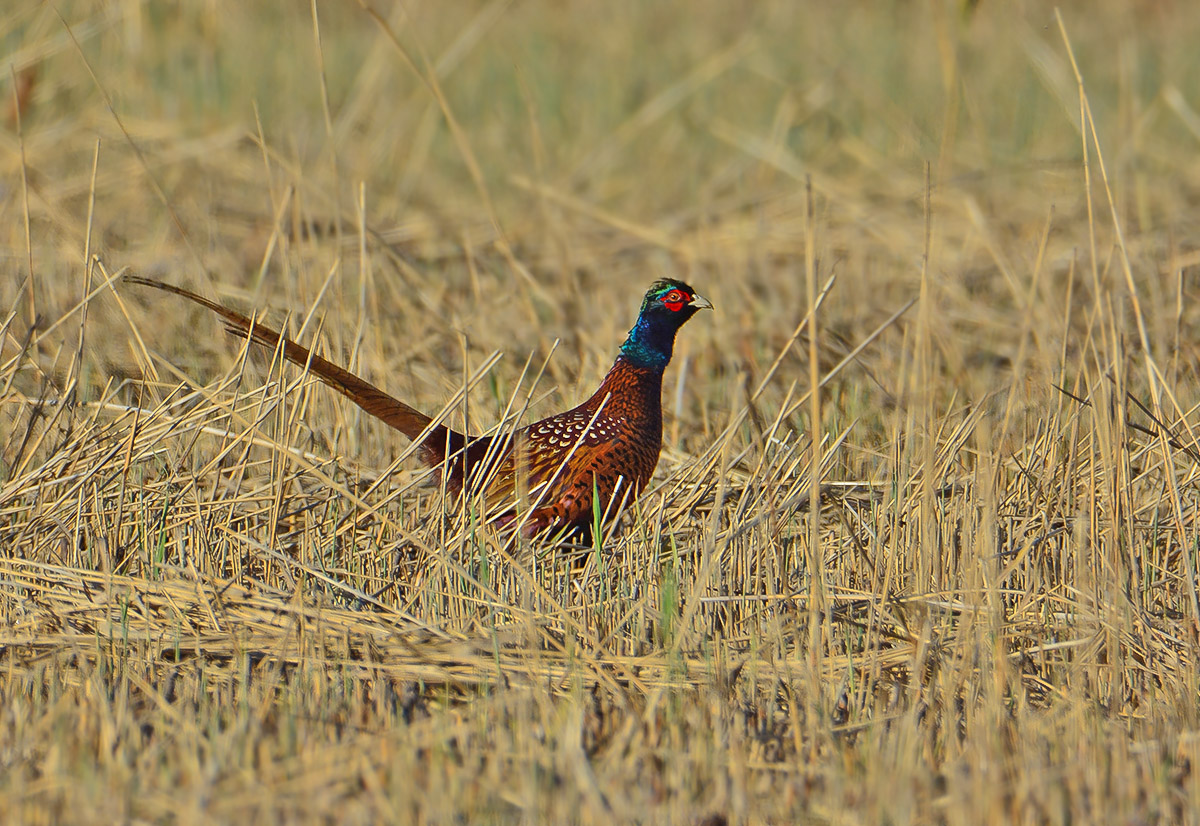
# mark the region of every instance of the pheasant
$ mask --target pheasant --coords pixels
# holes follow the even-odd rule
[[[526,537],[547,534],[588,538],[597,513],[607,519],[632,502],[646,486],[658,462],[662,435],[661,380],[672,355],[675,333],[698,311],[713,305],[685,283],[671,279],[656,280],[645,294],[638,317],[613,365],[592,396],[578,406],[505,434],[471,437],[443,425],[368,382],[246,316],[182,288],[141,277],[127,276],[126,281],[177,294],[213,311],[223,319],[228,331],[270,348],[280,348],[286,360],[303,367],[367,412],[417,442],[416,456],[426,464],[439,470],[452,493],[482,494],[489,520],[503,527],[519,527]],[[524,515],[517,509],[518,502],[533,505]]]

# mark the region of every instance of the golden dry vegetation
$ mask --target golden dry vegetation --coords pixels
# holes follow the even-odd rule
[[[0,808],[7,822],[44,823],[1164,823],[1196,822],[1200,794],[1197,341],[1200,337],[1200,7],[1184,2],[993,2],[387,2],[268,3],[25,0],[1,11],[0,246]],[[682,276],[717,305],[684,328],[667,380],[665,446],[654,485],[621,527],[587,549],[528,547],[479,526],[470,503],[446,500],[399,437],[296,370],[229,336],[200,308],[120,281],[123,272],[164,279],[265,316],[414,405],[476,430],[546,415],[581,400],[604,374],[652,278]]]

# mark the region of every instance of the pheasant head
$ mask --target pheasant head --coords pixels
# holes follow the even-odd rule
[[[637,367],[664,370],[671,359],[675,336],[680,327],[700,309],[712,309],[713,305],[687,284],[673,279],[662,279],[654,283],[646,293],[637,319],[621,349],[621,356],[628,362]]]

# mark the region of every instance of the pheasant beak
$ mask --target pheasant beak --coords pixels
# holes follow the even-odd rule
[[[713,305],[709,300],[698,294],[694,294],[688,305],[697,310],[704,309],[713,309]]]

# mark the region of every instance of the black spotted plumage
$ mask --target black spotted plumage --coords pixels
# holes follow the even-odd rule
[[[713,306],[685,283],[667,278],[654,283],[645,295],[639,315],[616,360],[594,394],[576,407],[499,436],[469,437],[442,425],[364,380],[243,315],[182,288],[139,277],[127,277],[128,281],[178,294],[219,314],[229,330],[270,348],[280,347],[286,359],[307,369],[370,414],[419,442],[418,455],[426,464],[439,468],[453,492],[483,493],[490,515],[502,525],[519,525],[527,536],[566,531],[589,536],[598,504],[602,516],[611,517],[635,499],[647,485],[658,462],[662,431],[661,395],[663,374],[671,358],[676,331],[697,311]]]

